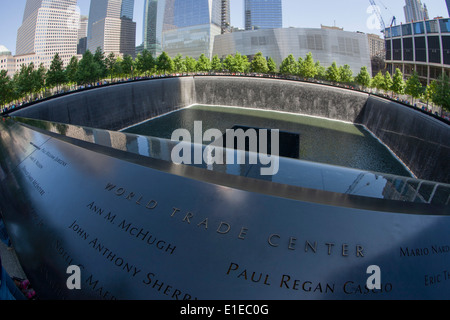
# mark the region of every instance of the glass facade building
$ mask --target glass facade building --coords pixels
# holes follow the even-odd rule
[[[244,7],[245,30],[270,29],[282,28],[282,0],[244,0]]]
[[[220,58],[224,58],[229,54],[234,54],[238,52],[247,56],[251,59],[257,52],[261,52],[263,56],[267,58],[271,57],[276,63],[278,67],[286,57],[291,53],[297,60],[300,56],[303,60],[310,51],[315,61],[320,61],[322,66],[327,67],[336,62],[338,66],[348,64],[352,70],[355,76],[364,65],[371,75],[372,70],[370,56],[368,36],[365,34],[332,29],[287,28],[280,29],[269,29],[238,32],[216,36],[213,54],[217,54]]]
[[[174,57],[179,54],[196,58],[203,54],[210,58],[212,57],[213,44],[215,36],[221,34],[221,27],[223,20],[223,8],[229,9],[229,0],[146,0],[144,8],[144,20],[143,38],[144,49],[151,51],[155,56],[164,50],[169,56]],[[224,16],[229,18],[229,13]]]
[[[134,4],[134,0],[97,0],[91,1],[88,26],[87,47],[91,52],[95,52],[100,47],[106,55],[112,52],[117,55],[128,55],[135,56],[136,36],[136,24],[133,20]]]
[[[442,18],[411,23],[393,27],[387,28],[385,33],[386,49],[386,61],[388,69],[392,74],[398,67],[408,78],[415,70],[424,84],[428,84],[435,79],[439,78],[443,73],[447,73],[450,77],[450,18]]]

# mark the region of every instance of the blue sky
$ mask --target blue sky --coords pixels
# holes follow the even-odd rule
[[[331,0],[283,0],[283,27],[292,27],[320,28],[320,25],[335,25],[341,27],[348,31],[360,31],[368,33],[379,33],[373,29],[373,15],[370,11],[370,2],[365,0],[347,0],[343,1]],[[17,31],[21,24],[26,0],[0,0],[0,44],[6,46],[14,55]],[[403,11],[405,0],[376,0],[386,24],[390,24],[393,16],[397,17],[397,24],[403,23],[405,19]],[[438,16],[448,17],[448,12],[444,0],[421,0],[427,5],[431,18]],[[231,25],[238,27],[243,27],[243,0],[231,0]],[[134,19],[137,23],[137,44],[142,43],[142,24],[144,0],[135,0],[135,10]],[[77,0],[82,14],[89,15],[90,0]]]

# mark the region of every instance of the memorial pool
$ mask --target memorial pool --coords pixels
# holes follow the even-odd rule
[[[273,129],[300,134],[300,160],[303,160],[389,174],[404,176],[411,176],[409,170],[377,139],[363,126],[356,124],[322,118],[282,112],[259,110],[246,108],[217,106],[194,105],[150,120],[124,130],[124,132],[169,139],[171,139],[173,131],[177,129],[187,129],[194,137],[194,121],[202,121],[203,131],[214,128],[224,132],[236,125]]]

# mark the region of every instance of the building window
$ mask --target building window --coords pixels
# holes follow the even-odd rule
[[[442,34],[443,33],[450,33],[450,19],[442,19],[438,22],[440,22],[440,26]]]
[[[417,22],[413,24],[414,34],[424,34],[425,32],[424,23],[422,22]]]

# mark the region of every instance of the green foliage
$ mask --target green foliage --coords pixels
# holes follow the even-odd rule
[[[242,55],[238,52],[237,52],[234,57],[235,62],[234,67],[234,72],[244,73],[245,72],[249,71],[250,67],[250,63],[246,55]]]
[[[78,58],[75,56],[73,56],[70,61],[65,70],[66,76],[67,81],[68,81],[72,83],[76,83],[77,81],[76,72],[77,74],[78,64]]]
[[[326,78],[327,71],[325,67],[321,65],[320,61],[316,61],[315,65],[317,72],[317,76],[316,74],[315,78],[321,80],[325,80]]]
[[[211,61],[203,54],[201,54],[197,62],[197,71],[204,72],[209,72],[211,69]]]
[[[386,72],[384,76],[384,80],[382,84],[382,89],[386,92],[390,91],[392,87],[393,83],[392,77],[391,76],[389,72]]]
[[[379,72],[378,72],[376,76],[372,79],[372,83],[371,84],[372,88],[376,88],[378,90],[382,90],[384,85],[384,77],[381,71]]]
[[[225,59],[223,63],[223,67],[230,72],[235,73],[243,73],[249,71],[250,67],[250,63],[248,60],[247,56],[243,55],[241,55],[238,51],[234,56],[230,55],[228,55]]]
[[[8,103],[13,100],[13,82],[8,75],[6,70],[1,70],[0,73],[0,105],[4,105]]]
[[[121,65],[123,73],[128,76],[133,76],[134,71],[135,67],[133,59],[130,55],[125,55],[123,58]]]
[[[144,49],[137,57],[135,60],[135,66],[138,72],[139,72],[148,76],[151,72],[152,73],[155,68],[156,64],[156,62],[152,55],[148,50]]]
[[[444,72],[439,78],[438,80],[434,80],[432,84],[432,91],[431,98],[434,103],[442,107],[445,111],[450,111],[450,86],[449,77]]]
[[[55,87],[56,86],[59,90],[59,86],[62,85],[67,82],[67,79],[65,71],[64,72],[63,62],[58,53],[56,53],[51,63],[49,70],[47,71],[46,78],[46,84],[51,88]]]
[[[287,75],[294,75],[298,73],[298,64],[293,55],[291,54],[283,60],[280,66],[280,73]]]
[[[394,74],[392,81],[391,90],[395,93],[399,94],[403,94],[405,89],[405,82],[403,78],[403,73],[397,68]]]
[[[171,73],[174,69],[174,65],[173,61],[166,52],[162,52],[158,57],[156,62],[157,68],[158,71],[163,73],[163,74],[167,73]]]
[[[186,58],[185,56],[185,61],[184,61],[187,73],[188,72],[196,72],[197,70],[197,61],[192,57],[187,56]]]
[[[301,76],[312,79],[315,78],[318,73],[318,71],[311,52],[309,52],[306,57],[305,60],[300,63],[300,58],[299,61],[299,72]]]
[[[174,65],[174,72],[181,73],[182,73],[186,72],[187,68],[186,69],[185,61],[182,56],[183,55],[179,54],[173,59]]]
[[[211,70],[216,71],[222,71],[223,67],[221,62],[218,56],[216,55],[214,55],[211,62]]]
[[[267,61],[268,71],[268,73],[273,74],[277,73],[277,66],[274,60],[270,57],[269,57]]]
[[[27,66],[23,64],[22,65],[20,71],[15,78],[16,84],[16,89],[19,95],[22,96],[26,96],[30,95],[33,91],[34,86],[33,83],[34,79],[33,75],[34,69],[34,63],[31,63]]]
[[[364,88],[369,87],[371,83],[371,77],[367,69],[367,67],[363,66],[365,67],[362,67],[359,73],[355,78],[356,83],[360,85]]]
[[[337,66],[336,62],[333,62],[331,66],[327,68],[326,75],[326,79],[333,82],[340,82],[341,78],[341,73],[338,67]]]
[[[261,52],[258,52],[254,57],[252,61],[251,62],[251,71],[257,73],[267,73],[269,70],[268,63],[267,65],[267,60],[263,57]]]
[[[425,91],[419,79],[417,72],[413,72],[413,73],[406,82],[405,91],[406,94],[410,95],[413,99],[413,101],[421,96],[425,93]]]
[[[94,57],[88,49],[83,55],[82,59],[79,61],[77,71],[76,73],[77,83],[85,85],[94,83],[98,78],[99,70],[99,66],[94,62]]]
[[[346,65],[339,67],[339,79],[338,81],[345,83],[352,83],[354,79],[353,77],[353,73],[350,66],[348,64],[344,64]]]
[[[108,76],[107,67],[105,61],[105,57],[103,52],[99,46],[94,54],[93,59],[94,63],[96,64],[95,73],[95,80],[100,80]]]
[[[112,51],[105,59],[105,65],[107,74],[110,76],[111,82],[112,82],[114,74],[115,74],[115,66],[117,58],[116,58],[114,53]]]

